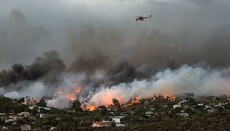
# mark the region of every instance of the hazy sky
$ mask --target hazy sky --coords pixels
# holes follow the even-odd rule
[[[49,0],[45,1],[37,0],[0,0],[0,69],[10,68],[11,65],[15,63],[29,64],[33,61],[35,57],[40,56],[45,52],[49,50],[57,50],[61,55],[67,64],[69,64],[80,56],[84,55],[88,57],[92,57],[96,54],[109,57],[115,61],[126,60],[135,65],[139,65],[143,63],[151,63],[158,64],[168,59],[173,60],[179,63],[189,63],[205,61],[215,65],[225,65],[230,63],[228,59],[230,46],[230,18],[229,14],[230,10],[230,1],[226,0]],[[135,22],[135,16],[140,15],[150,15],[154,16],[150,19],[140,22]]]

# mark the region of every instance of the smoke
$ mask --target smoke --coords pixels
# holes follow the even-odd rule
[[[97,55],[96,56],[88,58],[85,57],[87,56],[82,56],[80,57],[70,65],[69,69],[70,71],[79,72],[84,72],[89,74],[93,73],[97,70],[101,69],[106,70],[108,67],[108,58],[103,56]]]
[[[46,88],[44,84],[40,82],[36,82],[31,84],[27,87],[22,88],[18,91],[11,91],[4,93],[4,95],[2,96],[7,97],[15,99],[19,99],[24,97],[28,97],[32,98],[41,99],[44,95],[45,97],[46,92]]]
[[[0,72],[0,86],[8,86],[9,84],[16,83],[20,81],[32,81],[37,80],[43,78],[46,82],[53,83],[57,81],[57,78],[62,71],[64,71],[65,67],[65,66],[62,59],[60,57],[57,51],[49,51],[43,54],[45,55],[42,57],[37,57],[31,65],[24,66],[20,64],[15,64],[13,65],[11,70],[4,70]]]
[[[72,100],[78,100],[82,102],[82,105],[86,107],[92,103],[96,106],[112,104],[112,99],[117,99],[123,104],[135,97],[146,98],[150,98],[159,95],[175,96],[179,95],[183,95],[185,93],[193,93],[197,96],[209,96],[230,95],[230,82],[229,84],[230,76],[230,69],[228,68],[219,69],[209,68],[205,66],[196,65],[192,66],[184,65],[177,69],[166,69],[153,74],[147,79],[140,79],[142,80],[135,79],[132,81],[125,82],[121,82],[117,84],[109,82],[107,81],[112,81],[114,79],[108,79],[107,74],[103,71],[98,70],[95,74],[91,74],[89,78],[87,74],[79,74],[67,72],[63,73],[59,76],[58,83],[52,85],[48,84],[44,84],[44,82],[36,82],[28,84],[20,84],[24,87],[12,89],[8,88],[0,88],[0,92],[3,96],[17,99],[25,97],[31,97],[39,99],[44,98],[47,100],[47,106],[61,108],[66,108],[70,106]],[[147,65],[146,64],[137,69],[139,70]]]
[[[155,75],[149,80],[135,80],[130,83],[123,83],[109,87],[102,87],[97,90],[95,94],[88,100],[98,106],[103,105],[108,105],[112,104],[112,99],[114,98],[118,100],[123,104],[135,97],[146,98],[150,98],[156,95],[167,95],[169,96],[182,95],[185,93],[194,93],[198,96],[207,96],[211,95],[215,96],[224,95],[230,95],[230,70],[229,68],[221,70],[205,69],[201,67],[194,67],[185,65],[176,70],[171,70],[169,69],[159,72]]]
[[[2,96],[5,92],[5,90],[2,86],[0,89],[0,96]]]
[[[95,16],[91,13],[87,14],[93,17],[80,27],[69,25],[66,31],[67,33],[67,48],[72,51],[68,52],[66,56],[74,56],[77,58],[82,55],[93,58],[97,55],[102,56],[107,56],[111,62],[110,65],[117,64],[125,60],[135,67],[140,66],[144,63],[151,63],[156,69],[174,62],[173,66],[177,68],[184,64],[195,64],[201,61],[207,62],[210,66],[217,67],[228,67],[229,61],[223,56],[228,56],[230,47],[229,46],[229,22],[222,18],[227,15],[226,12],[228,10],[224,4],[229,5],[229,2],[217,2],[213,1],[209,2],[187,1],[155,1],[149,2],[143,1],[141,5],[136,6],[137,1],[133,1],[132,4],[125,1],[122,3],[125,7],[123,8],[115,6],[111,6],[108,1],[107,6],[102,6],[101,10],[92,8],[86,6],[87,9],[95,11]],[[134,20],[136,15],[142,15],[139,13],[148,14],[153,14],[153,18],[139,23]],[[110,7],[113,8],[119,8],[121,12],[119,16],[117,16],[112,12],[109,14],[103,14],[107,17],[102,17],[102,10],[105,10]],[[132,5],[131,9],[125,5]],[[73,58],[67,57],[66,61]],[[218,16],[218,20],[214,19]],[[215,9],[215,13],[212,9]],[[126,9],[127,13],[124,13]],[[134,18],[130,18],[132,15]]]
[[[113,66],[123,61],[128,61],[131,65],[136,67],[140,66],[144,63],[152,64],[155,68],[159,68],[173,62],[177,68],[184,64],[195,64],[201,61],[207,62],[210,66],[219,67],[228,67],[229,62],[225,56],[229,55],[229,36],[230,32],[229,23],[230,16],[228,15],[230,2],[222,0],[218,1],[210,0],[211,1],[183,0],[165,0],[161,1],[157,0],[152,1],[148,0],[139,1],[135,0],[132,1],[128,0],[94,1],[84,0],[74,1],[70,0],[64,1],[59,1],[51,0],[47,2],[47,6],[43,6],[42,2],[33,2],[26,0],[20,3],[3,0],[1,7],[5,10],[1,12],[0,37],[1,39],[0,50],[1,69],[7,69],[15,63],[31,64],[36,57],[49,50],[56,50],[61,54],[64,59],[65,64],[73,69],[78,65],[72,63],[91,59],[98,59],[91,63],[85,62],[88,66],[95,64],[95,67],[87,67],[86,72],[92,72],[97,68],[104,68],[108,66]],[[140,15],[148,15],[153,14],[153,18],[140,22],[135,22],[135,16]]]
[[[49,45],[50,41],[47,38],[51,36],[50,35],[49,31],[42,26],[35,25],[31,25],[30,22],[25,14],[22,10],[17,9],[13,9],[9,11],[8,10],[7,14],[3,14],[1,19],[5,19],[5,21],[1,22],[0,27],[0,39],[1,37],[0,52],[1,50],[0,56],[1,64],[0,68],[3,69],[9,69],[10,65],[12,65],[15,63],[19,63],[30,64],[33,60],[36,57],[42,54],[42,53],[52,49],[48,47],[45,45]]]

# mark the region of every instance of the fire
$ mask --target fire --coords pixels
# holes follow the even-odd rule
[[[164,94],[163,96],[165,97],[163,98],[171,101],[175,101],[176,97],[168,94]]]
[[[78,84],[76,88],[73,88],[69,90],[64,90],[64,86],[63,88],[58,88],[56,91],[56,95],[61,96],[62,96],[68,100],[73,101],[77,99],[79,97],[76,97],[80,94],[83,87],[82,84]]]
[[[135,97],[133,101],[133,103],[135,103],[139,104],[141,99],[140,97]]]
[[[174,96],[170,97],[171,102],[172,101],[175,101],[177,99],[175,98],[177,97]]]
[[[140,104],[140,102],[141,98],[139,97],[135,97],[130,103],[131,105],[136,104]]]
[[[140,99],[140,97],[134,97],[134,98],[123,106],[124,107],[132,106],[132,105],[136,104],[140,104],[141,97]]]
[[[155,101],[157,97],[155,96],[151,98],[151,101]]]
[[[121,104],[123,105],[120,107],[124,108],[135,105],[141,104],[141,99],[143,98],[139,97],[134,97],[134,98],[130,100],[130,101],[125,104]],[[99,106],[95,104],[97,103],[92,102],[90,103],[86,102],[88,103],[82,106],[83,111],[84,110],[92,111],[97,110],[95,109]],[[175,101],[176,99],[176,97],[175,96],[171,96],[167,94],[163,94],[165,95],[159,96],[159,98],[167,99],[165,100],[171,101]],[[103,101],[104,105],[102,106],[106,106],[104,107],[108,108],[111,106],[114,106],[112,100],[110,99],[106,99],[104,100]],[[154,101],[158,99],[158,97],[156,96],[154,96],[150,98],[145,99],[147,100]],[[119,99],[117,99],[119,102],[120,103]]]
[[[82,87],[80,86],[76,88],[75,92],[76,94],[80,94],[81,92]]]
[[[95,103],[90,103],[90,104],[82,107],[83,110],[93,111],[97,108],[96,107]]]
[[[72,93],[71,94],[67,94],[66,97],[68,100],[72,101],[76,100],[76,95]]]
[[[111,106],[115,106],[114,103],[113,99],[119,100],[118,101],[122,108],[123,107],[127,107],[129,106],[141,104],[141,102],[142,98],[139,96],[135,97],[129,101],[125,100],[123,101],[122,97],[120,96],[121,92],[116,90],[111,92],[110,90],[104,90],[101,92],[91,98],[90,97],[88,102],[86,99],[84,103],[83,101],[81,108],[82,107],[83,110],[93,111],[96,110],[97,107],[101,105],[106,106],[106,108],[110,107]],[[76,100],[81,96],[79,96],[83,88],[83,85],[78,83],[73,86],[69,90],[65,91],[62,89],[57,89],[56,94],[59,95],[64,96],[65,99],[72,101]],[[168,91],[161,96],[159,97],[170,101],[175,101],[176,98]],[[153,101],[155,101],[157,98],[158,97],[154,95],[154,96],[145,99],[147,99]],[[111,90],[114,90],[113,87]]]
[[[97,108],[95,107],[97,106],[91,105],[88,110],[91,111],[93,111]]]
[[[170,94],[172,93],[170,93],[166,92],[168,93],[163,93],[163,96],[165,99],[173,95]]]

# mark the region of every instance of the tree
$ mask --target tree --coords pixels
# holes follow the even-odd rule
[[[116,127],[116,123],[114,121],[111,123],[111,127]]]
[[[119,101],[116,99],[112,99],[113,105],[119,108],[121,107]]]
[[[107,108],[104,106],[99,106],[98,109],[100,109],[100,113],[102,116],[106,115],[107,111]]]
[[[82,111],[81,104],[79,100],[75,100],[74,102],[73,100],[72,107],[75,111]]]
[[[37,105],[39,106],[46,107],[47,104],[45,100],[44,99],[40,99],[39,103]]]
[[[24,102],[24,99],[26,98],[21,98],[17,101],[20,103]]]

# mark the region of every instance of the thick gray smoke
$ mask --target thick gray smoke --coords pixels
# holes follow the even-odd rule
[[[214,67],[228,67],[229,63],[227,56],[229,56],[230,28],[230,18],[228,14],[229,10],[230,2],[225,0],[205,0],[201,1],[195,0],[145,0],[141,1],[135,0],[122,0],[124,1],[114,0],[107,1],[85,0],[68,0],[64,1],[60,0],[51,0],[45,4],[48,6],[43,6],[43,2],[39,1],[33,2],[29,0],[25,0],[21,2],[13,1],[3,0],[1,6],[2,11],[0,17],[0,36],[1,40],[0,49],[0,59],[1,61],[0,68],[7,69],[15,63],[20,63],[27,64],[32,63],[33,59],[47,51],[53,49],[58,51],[64,59],[67,65],[80,66],[72,63],[82,60],[85,64],[82,68],[90,73],[96,70],[95,68],[104,68],[108,66],[115,65],[123,61],[127,61],[135,67],[140,66],[144,63],[148,63],[157,68],[169,65],[179,68],[182,64],[192,64],[203,61]],[[135,16],[140,15],[148,15],[152,14],[153,18],[140,22],[135,22]],[[97,59],[97,61],[87,62],[83,61],[90,59]],[[89,65],[95,64],[95,67]]]
[[[49,52],[45,52],[42,57],[37,57],[31,65],[24,66],[20,64],[15,64],[13,65],[11,70],[4,70],[0,72],[0,86],[7,86],[11,84],[14,84],[21,81],[32,81],[37,80],[42,78],[43,79],[47,82],[52,83],[57,82],[58,76],[65,68],[65,66],[62,59],[60,57],[58,53],[59,52],[53,51],[47,51]]]

